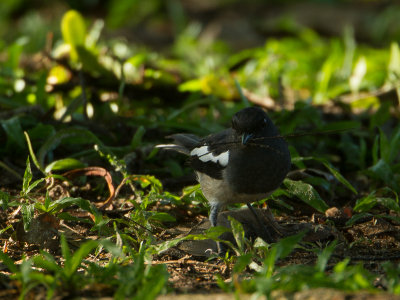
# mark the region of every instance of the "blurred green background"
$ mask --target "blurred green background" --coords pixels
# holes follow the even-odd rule
[[[168,0],[96,0],[47,1],[33,0],[0,0],[0,15],[0,234],[7,254],[0,254],[11,273],[1,274],[0,288],[26,293],[39,290],[50,299],[54,293],[84,295],[86,288],[96,293],[96,284],[101,283],[109,296],[130,297],[137,293],[150,299],[167,290],[168,269],[164,264],[151,265],[152,256],[162,257],[164,250],[178,244],[174,234],[165,235],[166,229],[185,223],[192,225],[207,215],[207,205],[191,170],[179,155],[158,151],[154,145],[167,142],[165,136],[179,131],[204,135],[228,128],[232,114],[244,107],[256,104],[265,108],[289,143],[292,157],[292,174],[268,200],[269,208],[290,223],[294,220],[332,226],[342,250],[353,251],[398,250],[399,201],[400,185],[400,1],[354,1]],[[315,266],[298,264],[280,267],[276,266],[300,241],[302,233],[273,245],[252,245],[236,223],[235,239],[242,247],[223,261],[234,280],[227,282],[224,277],[213,278],[208,284],[225,291],[256,292],[268,295],[275,290],[294,291],[315,287],[330,287],[349,291],[366,290],[400,292],[399,267],[391,263],[362,266],[350,264],[350,259],[327,264],[337,244],[316,244],[305,251],[319,253]],[[64,265],[57,263],[51,254],[33,250],[32,258],[22,258],[19,242],[33,234],[28,229],[31,224],[41,224],[41,216],[49,216],[57,224],[62,220],[82,231],[77,244],[79,249],[72,257],[66,239],[55,240],[58,252],[61,244]],[[63,172],[92,166],[110,182],[85,177],[64,186]],[[109,197],[108,186],[123,187],[114,204],[114,215],[95,207],[94,200]],[[112,255],[107,264],[94,262],[88,265],[84,260],[95,248],[104,246]],[[347,218],[341,225],[324,214],[327,208],[336,208]],[[381,235],[369,231],[389,222],[391,227]],[[238,278],[249,278],[247,271],[251,264],[258,267],[249,280],[234,281]],[[44,227],[51,228],[58,238],[61,232],[46,223]],[[75,216],[77,210],[94,218]],[[94,234],[97,241],[81,242]],[[192,289],[203,290],[202,281]],[[376,268],[384,279],[377,281]],[[65,192],[57,195],[55,187]]]

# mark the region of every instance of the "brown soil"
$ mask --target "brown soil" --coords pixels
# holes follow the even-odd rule
[[[328,270],[335,264],[348,256],[352,263],[362,263],[366,269],[376,274],[375,286],[384,292],[385,286],[382,280],[382,265],[383,261],[400,262],[400,242],[399,225],[387,219],[370,217],[366,217],[351,226],[344,226],[350,217],[347,210],[332,208],[325,215],[319,214],[296,216],[285,214],[276,215],[277,225],[284,237],[305,228],[311,229],[304,239],[317,247],[323,248],[326,244],[334,239],[338,240],[338,245],[329,262]],[[216,250],[214,241],[201,241],[199,242],[185,242],[154,258],[153,264],[166,264],[170,275],[169,284],[174,295],[187,294],[198,294],[195,299],[202,299],[203,295],[219,294],[213,299],[231,299],[233,295],[223,294],[216,282],[217,273],[223,280],[232,281],[232,265],[226,263],[221,259],[208,260],[204,250],[208,248]],[[19,264],[23,257],[30,257],[38,253],[44,247],[60,261],[59,236],[61,232],[65,234],[72,249],[76,249],[85,240],[99,238],[89,230],[91,226],[70,222],[60,222],[54,217],[43,215],[35,217],[29,232],[24,232],[21,220],[21,213],[17,207],[0,210],[0,223],[5,228],[10,223],[16,232],[8,230],[1,235],[1,243],[3,250]],[[210,226],[207,218],[201,214],[195,215],[181,216],[179,223],[169,224],[167,229],[158,228],[157,238],[161,241],[183,236],[189,233],[200,233]],[[322,289],[312,293],[308,292],[297,293],[295,297],[281,292],[274,292],[277,299],[398,299],[392,296],[371,295],[363,293],[349,294],[331,290]],[[278,262],[279,266],[294,264],[314,265],[317,257],[314,252],[298,249],[284,259]],[[235,210],[223,213],[218,221],[222,224],[228,215],[238,216],[249,238],[254,238],[257,233],[256,226],[245,210]],[[17,297],[19,288],[17,282],[8,282],[1,285],[0,299],[12,299]],[[112,291],[97,286],[92,290],[86,290],[80,295],[88,297],[112,296]],[[127,217],[128,213],[119,206],[126,201],[118,199],[107,214],[116,214],[120,213],[120,217]],[[44,288],[35,288],[33,299],[40,299],[45,296]],[[169,212],[174,215],[182,214],[182,209],[170,207]],[[4,265],[0,263],[2,275],[9,274]],[[68,210],[72,214],[78,215],[84,212]],[[91,259],[100,260],[105,258],[100,255]],[[266,226],[272,226],[266,217]],[[248,270],[247,276],[252,276],[252,271]],[[389,215],[390,211],[380,212]],[[265,214],[266,210],[258,210]],[[58,295],[62,298],[68,295]],[[169,299],[167,296],[159,299]],[[325,296],[319,297],[322,292]]]

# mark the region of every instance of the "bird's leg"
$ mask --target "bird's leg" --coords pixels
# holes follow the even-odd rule
[[[259,224],[259,225],[263,231],[263,235],[265,235],[266,241],[266,242],[270,243],[274,241],[274,240],[271,235],[268,229],[265,225],[265,224],[261,219],[256,211],[250,203],[247,203],[247,205],[249,209],[252,213]]]
[[[221,211],[222,205],[219,203],[211,203],[210,213],[209,218],[212,228],[213,227],[217,226],[218,216],[220,209]],[[217,248],[218,254],[222,254],[227,251],[226,250],[225,247],[222,243],[218,241],[217,244]]]
[[[217,203],[211,203],[210,213],[209,218],[212,228],[213,227],[217,226],[218,215],[221,208],[221,204]]]

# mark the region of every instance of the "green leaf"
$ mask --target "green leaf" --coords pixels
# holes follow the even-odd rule
[[[131,141],[130,145],[132,150],[135,150],[142,142],[143,135],[144,135],[146,131],[144,127],[143,126],[139,126],[136,131]]]
[[[10,167],[6,164],[1,161],[0,162],[0,168],[2,168],[19,180],[21,180],[22,182],[23,178],[22,177],[17,171]]]
[[[174,159],[168,159],[163,162],[163,163],[166,169],[169,171],[173,178],[177,178],[181,177],[185,175],[181,162],[177,161]]]
[[[64,268],[68,264],[71,259],[71,252],[66,239],[65,235],[62,234],[60,238],[60,240],[62,256],[65,260],[65,264]]]
[[[306,169],[306,166],[303,161],[303,157],[300,156],[296,148],[290,145],[289,146],[289,150],[291,154],[292,159],[291,160],[294,165],[297,166],[298,169]]]
[[[338,43],[332,43],[332,47],[330,56],[325,60],[319,73],[317,77],[316,84],[316,90],[312,101],[316,104],[321,104],[325,103],[328,99],[329,84],[333,75],[334,71],[337,67],[339,60],[341,57]]]
[[[320,196],[316,190],[310,185],[306,183],[299,181],[294,181],[289,179],[285,179],[283,183],[287,188],[290,195],[298,197],[301,200],[315,209],[322,213],[326,211],[329,207]]]
[[[381,180],[398,193],[400,193],[400,185],[397,181],[395,176],[392,170],[390,165],[384,160],[380,159],[377,163],[368,169],[367,173],[377,180]]]
[[[387,197],[377,197],[373,191],[372,193],[367,196],[357,200],[355,207],[354,205],[354,210],[360,212],[366,212],[373,208],[375,206],[379,204],[391,210],[398,212],[400,212],[400,208],[398,203],[397,194],[395,199]]]
[[[77,270],[80,266],[82,262],[82,260],[88,256],[90,252],[92,252],[95,248],[99,246],[99,245],[98,241],[90,240],[81,245],[80,247],[73,255],[69,260],[66,259],[65,263],[64,272],[68,279],[69,278],[70,278],[75,274]]]
[[[335,178],[349,189],[355,194],[358,194],[354,187],[342,176],[340,172],[335,169],[330,163],[324,160],[322,161],[324,165],[332,174]]]
[[[96,74],[96,75],[101,74],[103,78],[113,78],[113,74],[102,65],[100,64],[98,55],[87,49],[83,46],[78,45],[75,49],[78,56],[82,64],[82,69],[89,72]]]
[[[7,147],[18,147],[22,149],[26,147],[25,146],[23,132],[20,122],[19,117],[13,117],[7,120],[1,121],[1,124],[3,128],[7,135]]]
[[[390,163],[389,159],[390,155],[390,146],[389,141],[387,137],[380,127],[379,129],[379,133],[380,141],[379,148],[380,146],[380,158],[384,160],[388,163]]]
[[[74,10],[70,10],[65,13],[62,19],[61,24],[61,30],[64,41],[71,46],[71,57],[74,61],[77,59],[76,47],[84,45],[86,36],[86,26],[83,18],[80,13]]]
[[[27,193],[25,194],[28,194],[38,185],[44,181],[45,181],[46,178],[41,178],[35,181],[31,184],[29,186],[25,192]]]
[[[57,264],[54,258],[49,253],[42,251],[41,255],[37,255],[32,258],[34,265],[47,271],[48,272],[52,272],[57,273],[61,272],[62,268]]]
[[[179,238],[162,242],[156,245],[152,245],[149,249],[153,250],[154,253],[159,254],[171,248],[176,246],[181,242],[184,240],[193,238],[193,236],[187,236],[185,237]]]
[[[246,96],[245,96],[241,87],[240,84],[236,78],[235,81],[235,85],[239,93],[242,103],[246,105],[247,106],[249,106],[249,102]]]
[[[234,273],[238,273],[244,271],[247,266],[252,262],[252,253],[248,253],[246,254],[245,254],[238,256],[235,264],[233,270]]]
[[[7,254],[2,251],[0,251],[0,260],[1,260],[3,264],[5,264],[10,271],[15,274],[18,272],[18,268],[16,264],[14,262]]]
[[[24,173],[23,182],[22,190],[23,194],[27,194],[28,188],[33,177],[30,164],[29,157],[28,155],[26,163],[26,168]]]
[[[378,163],[379,157],[379,146],[380,136],[378,135],[377,134],[374,140],[374,143],[372,147],[372,155],[373,163],[374,165]]]
[[[357,212],[367,212],[371,209],[376,205],[377,205],[377,199],[373,192],[371,194],[367,196],[357,200],[356,204],[353,209]]]
[[[42,284],[47,287],[47,299],[51,299],[55,291],[56,285],[59,282],[56,278],[51,275],[44,274],[40,272],[36,271],[33,271],[29,273],[30,286],[31,285],[35,285]]]
[[[322,253],[319,254],[318,257],[316,264],[316,270],[318,270],[320,272],[324,272],[327,264],[332,254],[336,247],[337,243],[337,241],[334,241],[323,250]]]
[[[400,217],[391,215],[386,215],[386,214],[379,217],[381,217],[392,221],[394,222],[398,222],[396,223],[400,224]]]
[[[44,207],[46,211],[47,212],[52,201],[52,200],[49,194],[49,190],[47,190],[46,193],[44,205]]]
[[[88,33],[86,39],[86,44],[88,47],[89,48],[95,48],[96,44],[99,40],[103,29],[104,29],[105,22],[101,19],[96,19],[98,20],[95,20]]]
[[[24,49],[24,46],[28,43],[29,39],[26,35],[25,37],[23,37],[18,39],[8,47],[7,52],[8,58],[2,64],[7,68],[9,68],[15,72],[16,71],[20,68],[20,61],[21,55]],[[2,5],[5,2],[3,1]]]
[[[66,128],[60,130],[54,135],[47,139],[38,152],[38,160],[40,165],[44,165],[44,160],[46,155],[49,151],[53,150],[64,140],[70,138],[77,141],[77,142],[92,143],[98,144],[100,147],[104,148],[104,144],[91,132],[89,130],[77,128]]]
[[[177,220],[174,217],[167,213],[163,212],[155,212],[149,219],[162,222],[173,222]]]
[[[182,92],[197,92],[202,90],[202,88],[203,84],[202,79],[193,79],[188,81],[187,81],[180,84],[178,88],[179,91]]]
[[[284,258],[292,252],[295,247],[301,240],[305,236],[306,230],[295,235],[290,236],[282,239],[277,243],[271,247],[271,248],[268,252],[266,257],[264,261],[264,273],[267,278],[272,277],[274,270],[276,261],[281,258]]]
[[[385,102],[381,103],[378,109],[375,113],[371,115],[370,119],[369,130],[374,130],[374,128],[381,126],[390,119],[391,115],[390,111],[392,106],[393,105],[389,102]]]
[[[62,19],[61,24],[61,29],[64,41],[69,44],[73,46],[83,45],[85,41],[86,33],[86,27],[83,18],[80,13],[74,10],[70,10],[65,13]]]
[[[361,126],[361,122],[359,121],[337,121],[335,122],[331,122],[320,128],[321,131],[342,131],[359,129]]]
[[[121,248],[122,247],[120,247],[111,241],[106,239],[105,239],[98,241],[99,245],[103,246],[107,251],[115,257],[117,257],[124,258],[125,256]]]
[[[306,233],[306,231],[302,231],[297,234],[281,239],[278,243],[273,246],[277,248],[277,258],[281,258],[282,259],[284,258],[291,253],[297,244],[302,240]]]
[[[208,238],[215,240],[218,240],[219,236],[226,232],[232,231],[228,228],[223,226],[214,226],[216,227],[211,227],[205,232],[205,236]]]
[[[386,274],[386,277],[388,292],[391,293],[398,295],[400,294],[400,280],[399,276],[400,272],[400,265],[396,264],[392,264],[394,263],[388,261],[383,263],[382,266]]]
[[[29,155],[27,158],[26,167],[23,179],[23,185],[21,194],[24,195],[25,195],[29,194],[31,190],[32,190],[39,184],[45,180],[45,178],[42,178],[35,181],[31,184],[32,177],[33,177],[31,169],[29,159]]]
[[[63,122],[66,118],[67,117],[71,115],[79,108],[84,105],[85,101],[84,97],[82,95],[82,91],[78,96],[73,99],[66,107],[66,108],[60,119],[60,122]]]
[[[259,237],[257,237],[254,242],[253,244],[253,248],[258,248],[262,249],[260,248],[268,249],[270,245],[261,238]]]
[[[232,233],[234,237],[239,251],[238,255],[239,255],[244,252],[245,248],[245,242],[244,244],[245,239],[245,235],[243,227],[241,223],[232,217],[228,215],[228,219],[230,222],[232,230]]]
[[[67,170],[81,168],[85,167],[85,164],[84,164],[78,160],[73,158],[64,158],[66,159],[61,159],[53,162],[46,166],[45,171],[47,173],[51,172],[52,171]]]
[[[9,204],[10,196],[7,192],[4,192],[0,190],[0,205],[2,206],[3,210],[6,210],[7,209]]]
[[[399,125],[393,133],[390,139],[389,153],[387,159],[387,160],[389,163],[393,163],[398,155],[399,154],[400,144],[400,127]]]
[[[53,125],[45,125],[41,123],[38,123],[36,126],[28,130],[27,131],[29,135],[29,136],[32,140],[36,140],[36,141],[45,139],[52,135],[56,133],[56,131]]]
[[[36,167],[45,175],[47,175],[46,174],[43,168],[43,164],[39,163],[39,162],[33,150],[33,149],[28,133],[25,131],[24,133],[28,147],[30,155]]]
[[[138,291],[133,293],[132,298],[134,300],[152,300],[157,298],[157,297],[165,286],[167,282],[169,275],[166,269],[166,265],[157,265],[153,266],[147,266],[144,272],[144,277],[138,285],[137,290]],[[118,298],[123,299],[123,296]]]
[[[362,82],[363,79],[367,71],[367,61],[365,57],[364,56],[360,56],[356,63],[354,67],[353,73],[349,79],[349,84],[350,88],[353,93],[357,93],[360,89]]]
[[[345,258],[344,260],[339,262],[334,266],[333,270],[335,274],[336,278],[340,277],[337,275],[345,275],[346,269],[350,261],[350,258]]]
[[[26,260],[23,260],[23,261],[20,266],[20,272],[22,279],[23,282],[25,283],[29,283],[30,279],[30,275],[33,270],[32,265],[32,260],[30,259]]]
[[[346,222],[346,226],[351,226],[357,222],[359,220],[364,218],[368,216],[373,216],[369,213],[363,212],[361,213],[359,213],[352,216],[351,219]]]
[[[34,204],[23,204],[21,210],[22,214],[22,218],[25,232],[28,231],[32,220],[34,216]]]
[[[99,214],[98,210],[94,211],[93,207],[89,201],[85,199],[81,198],[68,197],[64,197],[64,198],[56,200],[51,202],[49,206],[49,211],[54,213],[59,211],[67,207],[69,207],[75,205],[79,206],[81,209],[94,213]]]
[[[296,157],[292,159],[292,163],[296,163],[309,160],[314,160],[322,163],[331,173],[335,178],[349,189],[354,193],[357,194],[357,192],[353,186],[343,177],[344,176],[330,164],[330,162],[323,158],[315,157]]]
[[[389,80],[392,81],[398,80],[398,76],[400,75],[400,51],[398,43],[394,42],[392,42],[390,48],[390,57],[388,66],[388,70]]]
[[[263,263],[264,263],[264,269],[265,277],[268,278],[272,277],[275,265],[275,262],[279,257],[277,253],[278,249],[277,247],[272,247],[268,252],[266,257]]]
[[[384,197],[379,197],[375,199],[377,200],[377,202],[387,208],[394,211],[399,212],[400,212],[400,208],[398,203],[395,199]]]

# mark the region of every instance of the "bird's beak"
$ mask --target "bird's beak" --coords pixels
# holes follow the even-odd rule
[[[247,144],[250,139],[254,137],[254,134],[250,133],[244,133],[242,136],[242,144],[245,145]]]

